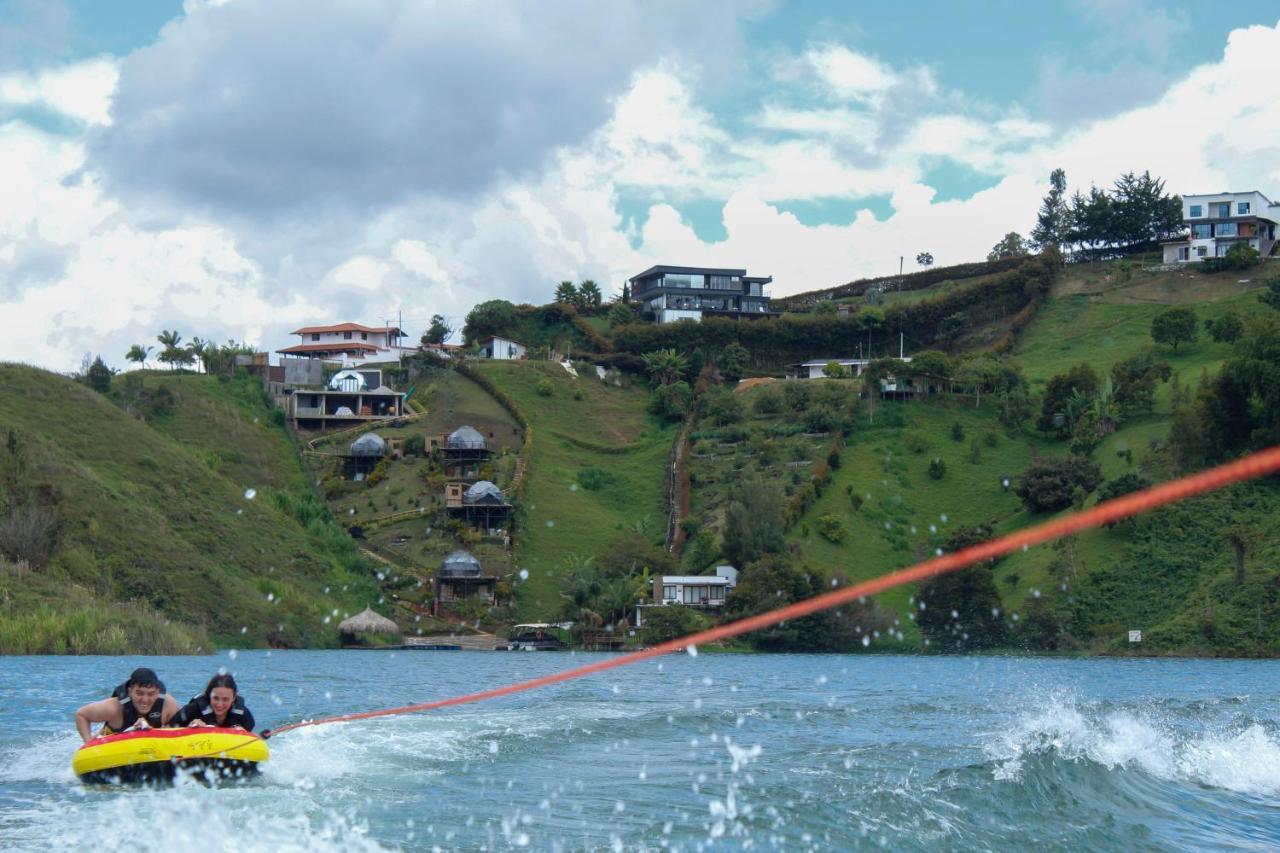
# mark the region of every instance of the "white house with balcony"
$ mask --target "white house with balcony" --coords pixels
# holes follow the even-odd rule
[[[402,355],[416,353],[419,347],[404,345],[405,332],[396,327],[370,327],[357,323],[348,322],[332,325],[303,327],[291,333],[300,336],[299,343],[276,351],[284,355],[309,357],[336,362],[348,367],[381,362],[398,361]]]
[[[1183,223],[1188,231],[1183,237],[1162,243],[1164,263],[1173,263],[1199,261],[1207,258],[1224,257],[1232,246],[1243,242],[1267,257],[1276,245],[1277,226],[1280,222],[1280,204],[1272,202],[1259,191],[1246,192],[1183,196]]]
[[[716,574],[696,576],[659,575],[652,578],[652,603],[636,605],[636,627],[643,627],[642,610],[648,607],[660,607],[676,605],[715,609],[723,607],[729,593],[737,586],[738,570],[731,565],[716,566]]]

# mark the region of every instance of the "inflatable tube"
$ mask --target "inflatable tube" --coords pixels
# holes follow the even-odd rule
[[[180,769],[205,779],[249,776],[258,773],[259,764],[268,760],[269,751],[265,741],[257,735],[240,729],[209,727],[150,729],[102,736],[85,743],[73,756],[72,769],[84,783],[143,783],[171,781]]]

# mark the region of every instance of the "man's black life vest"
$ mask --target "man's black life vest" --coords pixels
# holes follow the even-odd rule
[[[224,722],[219,724],[211,705],[203,694],[192,698],[171,720],[170,725],[187,726],[197,718],[211,726],[222,726],[226,727],[239,726],[248,731],[253,731],[255,719],[244,703],[243,697],[237,694]]]
[[[120,702],[122,710],[122,724],[119,731],[126,731],[137,722],[141,716],[151,728],[161,728],[166,696],[163,683],[158,685],[160,694],[151,708],[145,715],[140,715],[137,708],[128,693],[127,683],[119,685],[111,694]]]

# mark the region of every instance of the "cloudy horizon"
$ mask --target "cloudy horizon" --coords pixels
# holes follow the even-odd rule
[[[90,351],[119,368],[131,343],[151,344],[160,329],[278,349],[299,326],[344,321],[375,323],[400,316],[415,339],[437,312],[460,324],[470,306],[493,297],[543,304],[562,279],[594,279],[611,295],[630,276],[655,263],[730,266],[773,277],[775,297],[889,272],[926,250],[942,265],[978,260],[1008,231],[1029,232],[1051,169],[1065,168],[1072,189],[1108,185],[1123,172],[1149,170],[1177,193],[1257,189],[1280,201],[1280,105],[1268,92],[1280,69],[1280,16],[1238,9],[1224,15],[1147,0],[1071,0],[1031,12],[937,4],[929,28],[907,31],[884,12],[848,12],[842,3],[561,1],[535,6],[513,0],[455,3],[380,0],[323,7],[297,0],[158,0],[148,12],[108,19],[89,2],[0,1],[0,314],[14,322],[0,342],[0,359],[69,371]]]

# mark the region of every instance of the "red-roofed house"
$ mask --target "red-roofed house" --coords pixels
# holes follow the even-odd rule
[[[411,354],[417,352],[417,347],[401,345],[404,332],[396,327],[371,327],[349,322],[334,325],[302,327],[292,333],[300,336],[300,343],[277,350],[281,354],[337,361],[348,367],[368,363],[398,360],[402,354]]]

